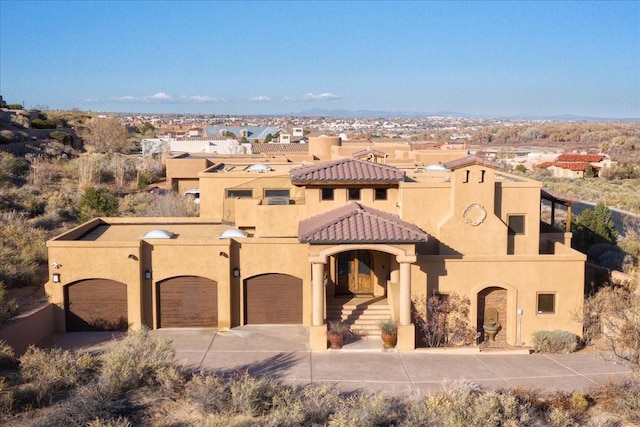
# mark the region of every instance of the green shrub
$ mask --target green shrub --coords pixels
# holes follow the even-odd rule
[[[53,121],[46,119],[38,118],[31,121],[31,127],[35,128],[36,129],[55,129],[57,124]]]
[[[114,216],[118,211],[118,198],[107,191],[103,189],[97,189],[94,187],[89,187],[81,198],[78,205],[79,214],[78,215],[80,221],[84,222],[96,217],[105,216]]]
[[[537,331],[532,334],[532,341],[535,351],[539,353],[571,353],[577,350],[579,341],[579,337],[576,335],[567,331],[557,330],[552,331]]]
[[[50,138],[58,141],[63,144],[68,144],[72,143],[72,136],[69,134],[64,132],[58,131],[54,131],[49,134]]]
[[[100,356],[102,366],[100,381],[117,395],[144,386],[160,386],[166,389],[173,389],[181,383],[182,379],[174,360],[175,352],[173,345],[170,340],[151,338],[148,334],[148,329],[130,331],[127,336]]]

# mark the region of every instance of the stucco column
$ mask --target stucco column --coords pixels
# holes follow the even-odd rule
[[[398,283],[400,282],[399,277],[399,267],[397,259],[395,257],[391,257],[390,268],[390,282],[394,283]]]
[[[312,263],[312,326],[322,326],[324,323],[324,300],[325,296],[324,281],[324,264],[320,263]]]
[[[400,290],[399,295],[400,303],[399,324],[402,326],[411,324],[411,263],[407,262],[400,262]]]

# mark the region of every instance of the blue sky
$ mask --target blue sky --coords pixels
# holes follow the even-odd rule
[[[318,108],[329,109],[465,113],[475,115],[555,115],[566,114],[618,118],[640,118],[640,2],[381,2],[365,2],[133,1],[26,1],[0,0],[0,93],[8,103],[25,103],[26,107],[75,108],[97,111],[238,114],[287,114]]]

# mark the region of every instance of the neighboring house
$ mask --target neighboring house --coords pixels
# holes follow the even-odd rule
[[[260,126],[247,126],[239,127],[232,126],[228,127],[205,127],[205,135],[209,137],[225,137],[230,133],[236,136],[239,141],[246,137],[247,142],[256,143],[264,142],[268,135],[270,135],[275,138],[277,133],[284,131],[280,128],[272,126],[268,127]]]
[[[598,176],[601,169],[613,165],[608,155],[602,154],[593,155],[591,154],[579,154],[571,153],[569,154],[563,154],[559,156],[553,161],[540,163],[534,166],[539,169],[546,169],[552,172],[554,177],[565,178],[584,178],[589,170],[592,172],[594,177]]]
[[[144,139],[141,142],[142,153],[143,157],[148,157],[164,153],[174,152],[220,154],[251,154],[251,144],[247,143],[243,144],[234,139],[222,138],[216,139],[200,137],[182,137],[180,138],[168,137]]]
[[[394,318],[399,324],[398,348],[413,349],[420,331],[415,330],[412,315],[412,297],[459,294],[469,298],[471,323],[482,334],[485,309],[496,309],[502,328],[495,339],[511,345],[529,345],[534,331],[562,329],[581,335],[583,326],[572,317],[582,309],[585,256],[570,248],[570,232],[559,226],[558,212],[570,210],[570,201],[541,190],[540,182],[502,171],[495,162],[468,155],[462,150],[414,150],[409,144],[353,144],[343,148],[338,137],[311,137],[305,162],[248,156],[210,156],[206,158],[175,158],[167,162],[167,175],[193,180],[185,184],[200,191],[200,218],[97,218],[47,241],[50,270],[46,290],[55,308],[56,330],[114,329],[124,326],[158,328],[187,327],[214,327],[225,329],[251,324],[300,324],[309,327],[311,349],[327,349],[327,322],[349,312],[352,329],[375,335],[377,319]]]

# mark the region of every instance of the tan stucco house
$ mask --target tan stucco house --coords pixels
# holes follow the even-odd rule
[[[200,191],[200,218],[96,218],[47,242],[51,276],[46,288],[56,310],[56,330],[63,331],[145,326],[152,328],[215,327],[223,329],[250,324],[300,324],[310,327],[311,349],[327,349],[327,321],[342,316],[363,334],[376,334],[376,319],[393,317],[399,324],[398,348],[414,349],[417,335],[412,318],[412,296],[457,293],[471,298],[471,320],[481,332],[486,308],[496,308],[502,327],[496,339],[512,345],[528,345],[533,331],[563,329],[581,335],[582,325],[571,319],[582,308],[585,256],[570,248],[570,234],[553,217],[570,203],[559,196],[541,192],[541,183],[505,172],[495,163],[447,147],[419,149],[409,144],[343,143],[336,137],[310,137],[307,149],[249,156],[180,157],[167,161],[167,179],[176,191],[197,186]]]

